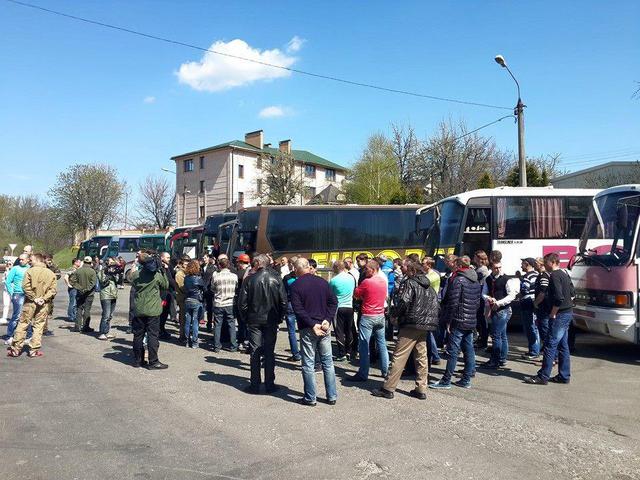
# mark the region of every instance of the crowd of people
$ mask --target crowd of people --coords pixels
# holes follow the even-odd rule
[[[470,388],[477,369],[503,370],[509,359],[508,325],[515,301],[520,304],[520,314],[527,343],[526,361],[542,361],[537,375],[524,379],[529,384],[570,383],[569,327],[571,323],[573,290],[569,275],[560,267],[558,255],[553,252],[540,259],[524,258],[517,276],[503,274],[500,252],[476,251],[474,257],[449,255],[445,256],[446,272],[436,271],[434,259],[413,254],[402,259],[370,258],[365,254],[333,262],[329,282],[318,274],[316,261],[301,257],[281,258],[276,261],[268,254],[240,255],[233,263],[225,254],[194,259],[185,256],[173,261],[168,253],[141,251],[130,271],[129,332],[133,335],[133,366],[155,370],[169,367],[158,358],[160,342],[172,339],[167,322],[177,325],[177,343],[189,348],[200,348],[202,328],[209,332],[213,351],[243,352],[250,355],[250,378],[245,392],[252,394],[277,392],[275,350],[280,323],[285,323],[291,355],[286,360],[300,363],[305,393],[300,402],[311,407],[317,403],[316,371],[323,373],[327,404],[334,405],[338,397],[334,362],[351,362],[359,366],[356,373],[343,379],[347,382],[367,382],[372,367],[377,365],[385,383],[371,394],[390,400],[405,370],[415,373],[415,387],[409,395],[425,400],[428,389]],[[9,357],[18,357],[25,349],[30,357],[42,357],[41,338],[47,331],[56,292],[56,268],[50,257],[26,249],[6,275],[6,287],[13,309],[6,336]],[[97,338],[105,342],[114,338],[111,328],[124,266],[113,258],[100,263],[89,257],[75,261],[71,270],[62,277],[70,295],[67,316],[76,332],[91,333],[91,305],[98,292],[102,311]],[[437,382],[427,383],[430,366],[440,364],[446,358],[443,376]],[[489,361],[476,366],[476,349],[488,349]],[[398,336],[390,359],[388,341]],[[463,370],[456,372],[460,352],[464,363]],[[552,368],[557,362],[559,374],[552,376]],[[336,339],[335,352],[332,343],[332,330]]]

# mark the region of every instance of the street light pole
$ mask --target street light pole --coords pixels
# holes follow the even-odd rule
[[[527,185],[526,163],[525,148],[525,141],[524,137],[525,133],[524,126],[524,105],[521,99],[520,86],[516,78],[508,67],[504,58],[502,55],[497,55],[494,60],[501,66],[506,69],[516,84],[517,88],[518,96],[517,104],[514,110],[514,114],[516,115],[518,128],[518,156],[519,162],[520,184],[521,187],[526,187]]]

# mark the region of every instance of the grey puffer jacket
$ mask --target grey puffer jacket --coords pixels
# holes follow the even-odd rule
[[[420,273],[412,277],[404,277],[394,297],[394,305],[392,308],[392,315],[398,318],[398,322],[400,326],[410,326],[417,329],[427,331],[433,331],[438,327],[439,313],[440,308],[436,292],[430,287],[430,283],[425,274]]]

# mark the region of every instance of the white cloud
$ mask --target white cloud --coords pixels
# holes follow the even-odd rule
[[[301,50],[302,47],[306,40],[296,35],[287,43],[286,50],[289,53],[295,53]]]
[[[287,77],[291,75],[289,71],[254,62],[262,62],[283,67],[291,67],[298,59],[277,49],[263,51],[249,46],[244,40],[236,39],[226,43],[218,40],[209,49],[220,53],[255,60],[252,62],[209,52],[205,53],[201,60],[183,63],[176,74],[180,82],[188,85],[196,90],[215,92],[249,84],[256,81]]]
[[[148,96],[144,98],[143,102],[147,104],[151,104],[156,102],[156,97],[154,96]]]
[[[286,116],[290,115],[293,113],[291,109],[287,107],[277,106],[269,106],[264,108],[259,112],[258,116],[261,118],[274,118]]]

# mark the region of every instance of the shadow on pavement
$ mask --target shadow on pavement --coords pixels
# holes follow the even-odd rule
[[[202,371],[198,377],[200,381],[210,382],[214,382],[230,386],[238,390],[243,391],[249,384],[249,380],[247,377],[243,377],[227,374],[220,374],[210,371]],[[282,385],[278,385],[279,389],[274,393],[269,395],[289,402],[296,403],[301,396],[302,398],[302,393],[297,391],[292,390],[287,387]],[[264,395],[268,395],[264,391],[264,385],[261,385],[261,391]],[[247,394],[248,397],[251,394]]]
[[[132,350],[123,346],[117,345],[112,346],[113,352],[104,353],[103,357],[109,359],[119,362],[128,366],[131,366],[133,359],[132,354]]]
[[[210,356],[206,356],[205,359],[206,362],[228,367],[236,369],[241,370],[249,371],[250,369],[248,365],[243,363],[240,359],[230,358],[225,358],[219,357],[221,358]]]

